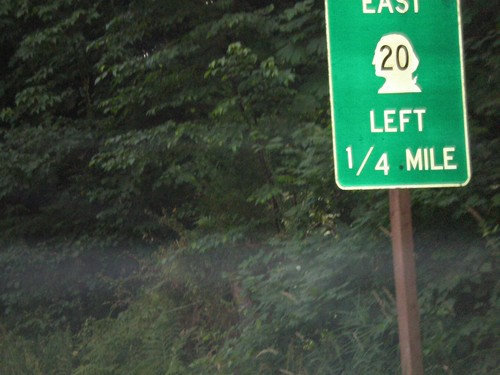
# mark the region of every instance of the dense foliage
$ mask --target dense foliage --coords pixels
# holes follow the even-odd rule
[[[3,0],[0,4],[0,334],[0,374],[398,374],[398,348],[386,192],[343,192],[334,187],[323,2],[318,0],[290,1],[178,0]],[[467,188],[415,190],[413,194],[424,356],[427,374],[492,374],[500,371],[499,355],[500,309],[498,277],[500,192],[499,135],[499,17],[495,0],[463,0],[463,16],[473,177]]]

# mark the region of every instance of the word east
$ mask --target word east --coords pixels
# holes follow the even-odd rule
[[[397,13],[403,14],[408,12],[419,13],[419,0],[362,0],[363,13],[368,14],[377,14],[389,12],[390,13],[399,12]]]

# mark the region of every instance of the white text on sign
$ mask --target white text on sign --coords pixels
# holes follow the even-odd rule
[[[378,128],[374,109],[370,111],[370,129],[372,133],[376,133],[405,132],[407,125],[416,125],[419,132],[423,132],[424,127],[423,116],[426,112],[426,109],[402,109],[398,111],[390,109],[383,111],[383,127],[379,126]]]
[[[392,13],[396,12],[402,14],[409,12],[418,13],[419,11],[419,0],[362,0],[363,13],[368,14],[378,14],[386,12]],[[378,6],[376,5],[378,2]]]
[[[435,154],[435,147],[430,148],[418,148],[415,153],[412,153],[411,149],[406,149],[406,163],[407,171],[416,170],[424,170],[426,171],[431,170],[435,171],[442,170],[457,170],[457,165],[451,163],[454,158],[455,147],[444,147],[442,150],[442,158],[440,164]]]
[[[456,170],[459,166],[454,163],[456,147],[450,146],[441,148],[432,147],[419,147],[414,151],[410,148],[405,149],[406,167],[406,171],[439,171]],[[382,171],[386,177],[390,170],[389,156],[387,152],[382,153],[373,169],[377,171]],[[365,169],[376,147],[372,145],[362,158],[362,162],[356,172],[356,176],[360,176]],[[346,147],[348,166],[349,170],[355,168],[353,153],[353,146]],[[403,170],[404,166],[401,165],[400,169]]]

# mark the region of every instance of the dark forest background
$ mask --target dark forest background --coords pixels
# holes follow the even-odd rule
[[[323,1],[213,0],[1,0],[0,11],[0,374],[251,374],[320,375],[324,374],[383,375],[400,373],[394,297],[387,191],[345,192],[334,186]],[[426,374],[500,374],[499,350],[500,310],[498,275],[500,198],[499,77],[500,22],[498,0],[462,0],[463,24],[473,178],[466,188],[412,190],[419,296]]]

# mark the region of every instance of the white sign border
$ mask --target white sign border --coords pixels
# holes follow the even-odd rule
[[[436,188],[463,187],[470,182],[472,175],[470,155],[470,151],[467,111],[465,76],[462,23],[461,0],[457,0],[458,28],[459,48],[462,91],[462,99],[464,122],[464,136],[466,157],[467,179],[462,183],[414,184],[378,185],[345,186],[340,183],[338,173],[337,148],[335,136],[335,123],[334,100],[334,95],[332,66],[330,46],[330,32],[329,21],[328,0],[325,0],[326,33],[327,43],[328,69],[332,130],[333,148],[334,168],[335,180],[338,187],[343,190],[354,190],[397,189]]]

